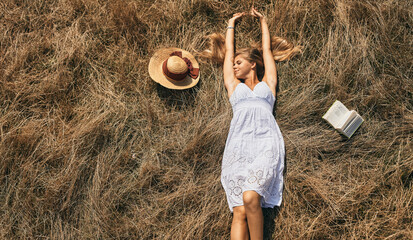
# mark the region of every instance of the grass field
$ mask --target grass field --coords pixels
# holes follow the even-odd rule
[[[231,216],[220,181],[221,161],[232,112],[223,83],[221,67],[199,57],[201,78],[197,86],[189,90],[177,91],[165,89],[150,79],[147,69],[150,57],[160,47],[179,47],[196,54],[207,48],[207,35],[216,32],[224,33],[228,19],[236,12],[247,11],[254,1],[182,0],[117,0],[2,0],[0,7],[0,239],[229,239]],[[255,1],[255,6],[267,17],[271,34],[283,37],[302,47],[302,53],[287,62],[278,63],[279,81],[276,109],[276,118],[284,137],[287,155],[283,203],[279,209],[265,211],[265,233],[267,239],[413,239],[413,71],[413,3],[408,0],[284,0],[274,1]],[[336,99],[360,113],[365,121],[350,140],[343,137],[320,118]],[[237,29],[237,47],[244,47],[260,39],[259,24],[249,17],[241,21]]]

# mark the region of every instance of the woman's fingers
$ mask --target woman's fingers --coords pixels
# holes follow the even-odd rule
[[[245,12],[240,12],[242,13],[234,13],[232,19],[235,20],[239,19],[240,18],[245,15]]]
[[[257,18],[261,18],[264,16],[259,12],[258,12],[253,6],[249,12],[244,12],[234,13],[232,18],[231,19],[235,21],[242,17],[246,15],[250,15]]]
[[[255,17],[257,17],[256,11],[253,6],[250,11],[250,14]]]
[[[264,16],[263,15],[257,11],[254,7],[252,7],[250,13],[252,16],[260,18]]]

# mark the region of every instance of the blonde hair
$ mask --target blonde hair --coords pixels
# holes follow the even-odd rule
[[[250,62],[255,62],[256,64],[256,69],[258,78],[260,79],[263,77],[264,71],[264,66],[262,54],[262,50],[261,52],[258,48],[252,47],[250,48],[244,48],[237,50],[234,56],[234,58],[239,55],[242,55],[243,58]]]
[[[206,37],[209,38],[209,48],[201,52],[198,56],[209,59],[219,64],[223,64],[225,56],[225,39],[223,34],[219,33],[214,33]],[[279,62],[291,59],[292,57],[301,52],[301,48],[282,38],[273,36],[271,39],[271,47],[275,62]],[[244,58],[257,64],[257,73],[258,77],[262,76],[264,72],[264,69],[262,53],[262,47],[258,43],[254,43],[252,47],[244,48],[237,50],[234,57],[238,55],[243,55]]]

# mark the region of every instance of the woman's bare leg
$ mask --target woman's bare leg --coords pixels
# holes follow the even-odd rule
[[[231,240],[248,240],[249,238],[247,222],[247,218],[244,206],[233,207],[233,218],[231,228]]]
[[[261,196],[257,193],[254,191],[247,191],[243,193],[243,199],[248,226],[250,238],[252,240],[262,240],[263,238],[263,224],[264,220],[263,218],[263,214],[260,202],[261,202]]]

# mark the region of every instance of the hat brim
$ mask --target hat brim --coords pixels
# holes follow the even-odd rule
[[[164,74],[162,69],[162,65],[165,60],[169,57],[172,52],[177,51],[182,51],[182,56],[187,58],[191,61],[193,68],[200,68],[198,63],[192,54],[185,50],[178,48],[164,48],[159,50],[154,54],[150,60],[148,68],[149,73],[151,78],[156,82],[167,88],[181,90],[190,88],[194,86],[198,83],[200,75],[198,74],[198,78],[194,79],[188,75],[183,80],[177,81],[167,78]]]

